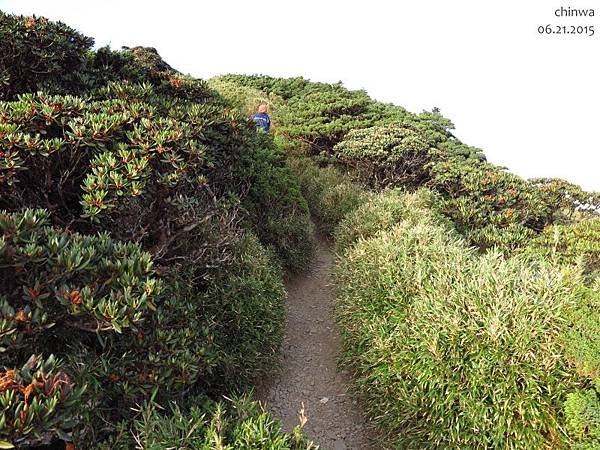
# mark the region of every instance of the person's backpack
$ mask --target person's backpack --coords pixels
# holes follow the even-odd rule
[[[268,114],[266,113],[260,112],[258,113],[257,113],[252,117],[257,126],[263,129],[267,132],[269,131],[270,127],[270,118]]]

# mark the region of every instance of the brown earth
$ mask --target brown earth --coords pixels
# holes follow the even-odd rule
[[[282,422],[285,431],[289,431],[298,424],[298,412],[303,407],[308,421],[304,428],[305,434],[324,450],[373,450],[380,448],[373,443],[373,433],[361,412],[360,403],[348,393],[349,373],[337,370],[336,361],[341,348],[340,335],[334,320],[335,293],[332,285],[331,272],[334,259],[329,242],[322,236],[317,236],[319,247],[313,266],[307,274],[296,276],[286,282],[288,295],[286,332],[282,352],[281,371],[257,391],[257,398],[263,402],[271,413]]]

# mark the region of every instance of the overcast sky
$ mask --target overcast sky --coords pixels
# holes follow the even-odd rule
[[[557,176],[582,185],[586,189],[600,191],[600,115],[597,108],[600,101],[600,3],[596,0],[518,0],[372,0],[368,1],[316,0],[289,1],[261,0],[164,1],[108,0],[97,2],[78,0],[0,0],[0,9],[6,12],[43,15],[64,22],[95,39],[98,46],[109,44],[114,48],[139,45],[155,47],[167,62],[180,71],[204,78],[225,73],[262,73],[277,76],[304,76],[314,81],[343,82],[350,88],[364,88],[375,99],[397,103],[416,112],[436,106],[455,123],[457,136],[467,144],[483,148],[489,160],[523,176]],[[539,25],[595,25],[596,36],[539,35]],[[581,9],[596,8],[595,17],[555,17],[555,10],[561,6]]]

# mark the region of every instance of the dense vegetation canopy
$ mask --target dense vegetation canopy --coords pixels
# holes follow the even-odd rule
[[[302,434],[301,425],[288,434],[251,399],[250,388],[277,363],[285,315],[283,273],[307,270],[314,252],[313,223],[333,237],[336,251],[337,317],[343,336],[342,364],[352,371],[355,391],[381,432],[382,445],[393,448],[520,449],[547,448],[599,449],[600,441],[600,196],[560,179],[524,179],[488,162],[483,151],[461,142],[452,134],[453,124],[436,109],[414,113],[336,84],[254,75],[226,75],[205,81],[175,71],[151,48],[93,49],[93,40],[65,25],[39,17],[21,17],[0,13],[0,448],[36,448],[48,444],[104,449],[223,448],[315,449]],[[274,123],[271,135],[257,129],[249,116],[261,104],[268,105]]]

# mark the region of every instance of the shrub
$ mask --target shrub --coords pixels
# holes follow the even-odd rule
[[[277,109],[274,119],[278,125],[277,132],[289,139],[306,144],[313,155],[322,151],[329,153],[335,144],[341,141],[351,129],[368,127],[383,122],[399,120],[412,115],[402,107],[372,101],[364,91],[352,91],[343,87],[341,83],[331,84],[310,82],[302,78],[291,78],[287,79],[258,76],[227,75],[217,78],[221,82],[232,82],[239,86],[260,90],[267,95],[275,95],[284,99],[285,103]],[[431,116],[427,120],[436,121]]]
[[[279,423],[270,417],[261,406],[247,397],[235,397],[226,401],[215,402],[205,399],[194,399],[192,407],[186,412],[176,405],[172,405],[166,413],[159,410],[159,406],[149,403],[143,406],[140,419],[135,422],[130,433],[124,433],[119,442],[103,448],[132,448],[135,443],[147,450],[161,450],[167,448],[192,449],[217,448],[221,449],[260,450],[267,448],[275,450],[318,450],[317,446],[303,436],[302,429],[303,421],[290,433],[284,433]],[[306,419],[301,415],[301,420]]]
[[[307,269],[316,251],[316,245],[313,235],[313,226],[310,220],[308,205],[302,194],[301,190],[287,163],[285,155],[273,142],[269,137],[263,136],[261,142],[257,146],[254,171],[256,176],[246,200],[244,204],[250,216],[251,223],[262,243],[273,247],[284,267],[292,272],[299,272]]]
[[[93,45],[93,39],[86,37],[62,23],[52,22],[42,17],[29,17],[9,15],[0,11],[0,100],[9,100],[15,98],[17,94],[45,89],[65,92],[71,84],[78,84],[78,75],[85,66],[87,53]]]
[[[429,119],[429,115],[423,113],[422,115],[394,121],[381,125],[350,131],[341,142],[336,145],[333,150],[335,161],[342,164],[350,170],[353,176],[358,178],[362,183],[377,189],[388,187],[418,187],[428,183],[432,179],[431,168],[437,162],[449,160],[456,164],[469,159],[480,161],[484,159],[479,149],[466,146],[448,136],[448,129]]]
[[[369,240],[361,241],[346,252],[337,271],[339,295],[338,315],[344,338],[344,360],[356,373],[356,390],[367,400],[367,411],[388,434],[392,443],[400,448],[540,448],[566,441],[557,419],[566,393],[574,386],[574,378],[566,367],[561,333],[568,323],[566,312],[579,301],[572,280],[547,264],[516,259],[505,260],[493,251],[478,258],[444,227],[406,222]]]
[[[49,226],[48,213],[44,211],[25,210],[21,213],[8,214],[0,211],[0,308],[2,319],[0,323],[0,342],[3,348],[5,362],[22,360],[30,352],[40,353],[54,346],[58,350],[72,340],[78,331],[93,332],[120,331],[138,324],[150,308],[155,297],[160,294],[160,284],[153,273],[151,256],[134,243],[125,244],[112,241],[106,234],[92,237],[55,230]]]
[[[426,135],[411,123],[405,125],[396,123],[391,125],[379,126],[363,129],[355,129],[349,132],[343,140],[334,147],[334,154],[337,159],[350,168],[359,179],[374,187],[397,186],[418,186],[428,180],[428,165],[434,158],[434,149],[435,141],[428,139]]]
[[[225,384],[229,388],[243,388],[259,376],[268,372],[275,364],[283,335],[285,311],[284,305],[285,293],[282,281],[282,275],[270,253],[264,250],[256,238],[251,235],[245,235],[239,242],[235,257],[226,271],[220,270],[205,293],[200,304],[196,305],[196,316],[206,322],[212,329],[212,340],[215,345],[218,357],[217,364],[205,381],[210,381],[215,385]]]
[[[23,366],[32,353],[47,358],[52,352],[64,362],[60,370],[81,396],[79,406],[63,411],[60,405],[29,431],[0,424],[0,438],[18,442],[31,438],[72,440],[84,449],[108,439],[138,414],[133,408],[148,399],[157,385],[156,399],[179,401],[194,392],[220,394],[223,388],[242,388],[273,365],[282,334],[284,293],[278,264],[250,232],[255,231],[292,267],[305,265],[310,245],[306,205],[281,155],[269,139],[256,133],[254,125],[234,111],[228,110],[203,81],[185,77],[171,69],[153,49],[135,47],[122,52],[100,51],[87,53],[85,67],[76,71],[82,96],[54,95],[60,88],[44,84],[52,93],[27,93],[10,102],[0,102],[0,210],[0,326],[3,351],[0,370],[7,371]],[[14,407],[21,411],[35,398],[15,399]],[[304,247],[297,251],[293,243],[304,239]],[[59,81],[64,64],[52,75]]]
[[[213,79],[215,81],[227,83],[233,83],[238,86],[243,86],[258,90],[268,94],[273,94],[280,97],[285,100],[302,95],[312,83],[302,77],[288,78],[277,78],[264,75],[251,75],[229,74],[227,75],[222,75]]]
[[[66,373],[60,370],[61,363],[51,356],[45,360],[40,356],[32,355],[22,368],[6,369],[0,373],[0,403],[2,407],[2,420],[0,424],[1,434],[0,448],[13,448],[12,443],[21,446],[27,446],[49,442],[57,434],[68,437],[70,431],[76,423],[82,406],[80,399],[82,390],[74,387]]]
[[[576,443],[572,448],[575,450],[596,450],[600,449],[600,397],[597,391],[590,389],[583,391],[579,391],[569,394],[565,404],[565,410],[567,418],[568,429],[575,439]]]
[[[68,364],[74,384],[87,387],[84,400],[92,408],[84,410],[74,440],[84,447],[104,440],[116,431],[115,423],[135,417],[134,407],[149,397],[157,385],[161,387],[155,395],[158,402],[183,401],[192,392],[217,394],[228,390],[245,389],[258,377],[272,369],[282,339],[284,310],[284,291],[280,273],[270,254],[263,249],[254,237],[246,235],[233,245],[232,254],[229,261],[209,270],[204,288],[199,291],[192,268],[178,267],[164,275],[166,285],[163,296],[156,302],[156,310],[136,332],[107,338],[99,348],[83,341],[69,346]]]
[[[586,219],[570,225],[555,225],[548,227],[524,249],[524,254],[543,258],[563,267],[577,266],[582,275],[582,281],[585,285],[578,287],[582,293],[582,299],[568,313],[569,325],[563,333],[568,361],[574,366],[585,385],[595,383],[600,393],[600,292],[598,240],[598,227],[600,223],[599,219]],[[576,443],[574,449],[591,449],[600,447],[599,423],[600,399],[594,389],[586,388],[570,393],[565,404],[565,414],[570,435]]]
[[[283,99],[273,94],[268,94],[255,88],[239,84],[233,81],[228,81],[217,78],[210,79],[208,83],[209,87],[216,91],[233,107],[241,111],[244,115],[248,117],[255,113],[261,104],[267,104],[269,108],[269,114],[274,114],[283,104]]]
[[[597,217],[600,209],[600,194],[596,193],[591,193],[583,191],[581,187],[558,178],[535,178],[528,181],[540,192],[542,200],[545,204],[550,216],[548,222],[551,224],[568,224],[583,217]]]
[[[517,176],[504,171],[486,162],[471,159],[458,163],[454,159],[433,164],[431,171],[432,175],[431,185],[433,189],[441,193],[445,199],[443,210],[455,223],[459,231],[470,237],[472,242],[484,249],[497,245],[510,251],[522,244],[532,233],[527,231],[540,232],[549,220],[548,213],[538,191],[524,180]]]
[[[416,225],[422,223],[434,224],[445,220],[436,210],[439,206],[439,199],[430,191],[422,189],[414,193],[407,193],[397,189],[390,189],[371,196],[370,199],[344,218],[337,227],[334,234],[336,250],[339,254],[343,254],[346,250],[359,241],[375,237],[380,232],[385,232],[402,222]]]
[[[567,265],[575,265],[579,263],[582,270],[590,281],[597,277],[600,266],[600,219],[594,218],[566,225],[554,225],[545,228],[543,232],[532,241],[526,251],[537,253],[560,264]]]
[[[331,234],[340,221],[348,214],[357,208],[368,199],[368,193],[357,185],[352,183],[338,170],[332,167],[320,168],[308,158],[295,158],[290,161],[290,167],[297,178],[303,194],[311,208],[311,213],[318,219],[320,227],[327,233]]]
[[[365,190],[353,183],[345,181],[338,184],[329,189],[325,189],[321,201],[318,207],[317,215],[320,219],[322,227],[327,234],[332,234],[335,228],[341,221],[345,217],[356,209],[368,199],[369,195]]]

